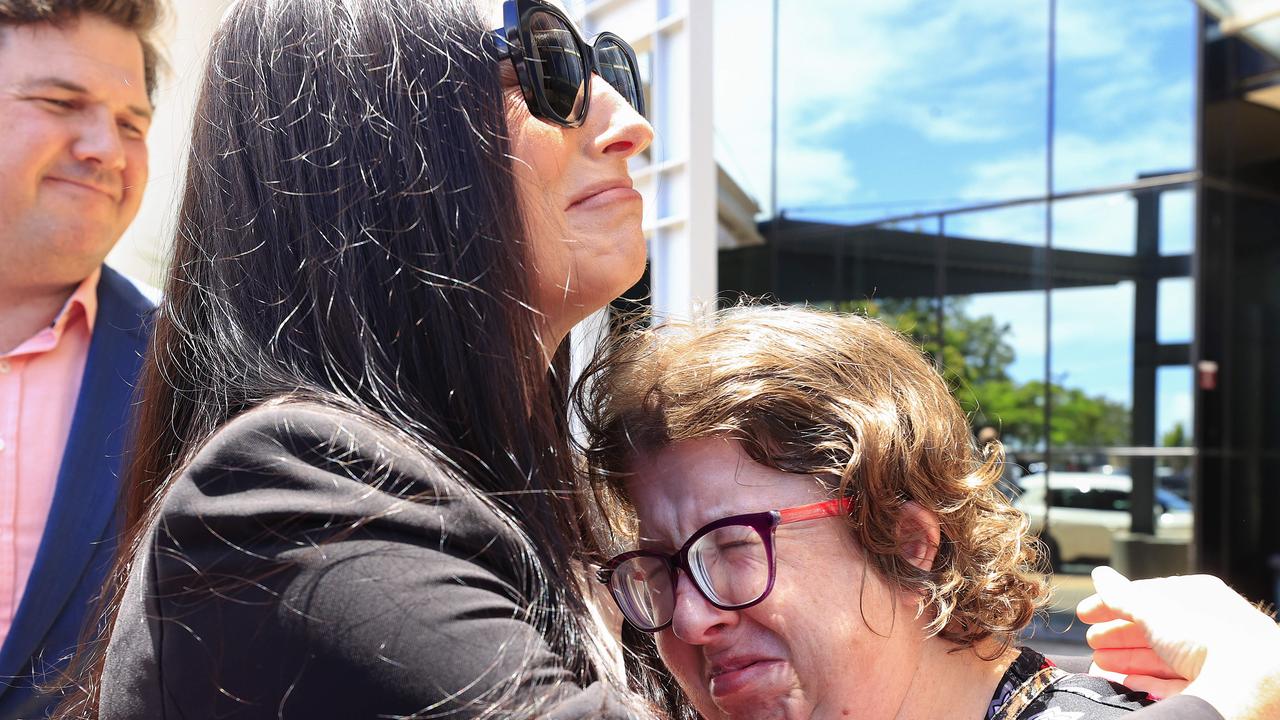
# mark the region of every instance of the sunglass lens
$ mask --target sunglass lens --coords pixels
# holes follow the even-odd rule
[[[674,608],[674,589],[671,585],[671,576],[666,564],[660,558],[641,556],[626,560],[615,568],[610,580],[610,589],[627,620],[641,630],[653,630],[666,624],[671,619]]]
[[[576,121],[580,116],[586,98],[585,87],[586,76],[584,60],[571,28],[557,16],[547,12],[535,12],[530,18],[530,27],[533,43],[527,58],[535,82],[540,86],[551,111],[563,120]]]
[[[600,75],[630,104],[639,112],[643,113],[643,104],[637,70],[633,65],[629,54],[614,38],[600,38],[595,47]]]
[[[763,539],[755,529],[749,526],[731,525],[714,530],[699,538],[690,549],[688,555],[689,566],[700,586],[713,601],[723,606],[742,606],[758,600],[765,592],[768,586],[770,567],[769,558]]]

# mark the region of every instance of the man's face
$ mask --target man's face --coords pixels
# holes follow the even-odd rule
[[[34,290],[75,284],[99,265],[137,213],[147,176],[147,138],[151,109],[146,86],[142,45],[137,35],[98,16],[87,14],[61,28],[46,24],[0,28],[0,280],[12,288],[16,282]]]

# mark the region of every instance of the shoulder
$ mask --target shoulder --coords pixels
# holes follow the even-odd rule
[[[167,494],[131,586],[143,587],[117,622],[111,645],[126,649],[125,635],[146,631],[163,640],[152,653],[159,668],[142,683],[163,684],[163,696],[187,717],[335,717],[416,716],[425,708],[450,717],[475,717],[484,706],[522,708],[547,717],[624,717],[613,692],[602,686],[584,692],[540,632],[560,608],[542,607],[529,579],[534,557],[496,511],[423,448],[401,439],[395,430],[353,413],[312,403],[279,403],[252,410],[221,427],[199,450]],[[128,620],[144,615],[145,625]],[[131,662],[123,651],[116,662]]]
[[[99,295],[104,303],[119,303],[141,314],[149,313],[160,301],[161,293],[157,288],[134,278],[127,276],[108,266],[103,265],[99,283]]]
[[[322,499],[346,498],[349,512],[378,513],[387,510],[389,504],[402,501],[443,501],[449,498],[476,498],[466,483],[450,471],[442,456],[431,448],[416,444],[389,426],[354,412],[311,402],[274,402],[255,408],[226,423],[206,440],[176,479],[166,501],[167,511],[204,511],[214,504],[223,507],[239,498],[248,502],[245,512],[264,511],[275,505],[296,505],[298,511],[336,511],[339,506],[326,506]]]
[[[417,453],[396,436],[393,430],[354,412],[313,402],[282,401],[268,402],[234,417],[210,435],[193,457],[186,471],[203,470],[209,467],[227,469],[226,463],[233,460],[259,465],[281,460],[320,461],[324,459],[343,459],[363,455],[394,455],[401,458]]]
[[[207,600],[255,590],[238,586],[247,579],[279,599],[296,590],[325,602],[369,603],[366,594],[403,586],[417,589],[392,592],[391,597],[428,597],[425,585],[445,585],[471,573],[499,578],[500,592],[517,596],[520,559],[528,556],[523,537],[493,505],[426,448],[416,446],[372,419],[315,403],[284,402],[260,407],[237,417],[213,434],[168,486],[149,531],[158,596],[168,598],[208,586]],[[212,587],[229,578],[238,589]]]
[[[1080,718],[1095,718],[1126,717],[1130,713],[1152,705],[1152,701],[1146,693],[1132,690],[1103,678],[1086,674],[1068,673],[1054,682],[1040,699],[1040,713],[1034,712],[1024,717],[1031,718],[1067,717],[1061,713],[1073,711],[1085,713]]]
[[[1132,690],[1122,685],[1088,674],[1071,673],[1052,685],[1045,697],[1045,703],[1026,716],[1030,720],[1064,720],[1068,718],[1087,720],[1106,718],[1122,718],[1126,720],[1222,720],[1222,716],[1209,704],[1194,696],[1178,696],[1157,702],[1143,692]]]
[[[1128,718],[1134,712],[1150,706],[1153,702],[1145,693],[1133,691],[1103,678],[1081,673],[1069,672],[1030,648],[1024,648],[1006,672],[992,705],[994,717],[1024,720],[1100,720],[1108,718]]]

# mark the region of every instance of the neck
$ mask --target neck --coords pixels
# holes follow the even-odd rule
[[[1020,652],[1012,647],[991,660],[984,660],[998,650],[998,645],[992,640],[981,644],[975,649],[959,649],[953,644],[940,638],[935,637],[928,639],[905,699],[896,716],[896,720],[930,720],[941,717],[952,717],[964,720],[983,720],[1002,676]]]
[[[0,287],[0,307],[3,311],[0,315],[0,353],[8,353],[53,322],[58,313],[75,290],[78,284],[66,286],[14,287],[10,286]]]

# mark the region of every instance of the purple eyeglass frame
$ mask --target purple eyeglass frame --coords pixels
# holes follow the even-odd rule
[[[775,584],[774,534],[779,525],[843,515],[848,513],[852,505],[848,498],[838,498],[832,500],[775,510],[730,516],[713,521],[696,530],[676,553],[669,554],[648,550],[633,550],[615,556],[606,562],[596,573],[597,580],[609,588],[610,594],[628,622],[637,629],[646,632],[659,632],[671,624],[674,617],[653,628],[642,627],[627,616],[625,607],[611,581],[615,571],[622,563],[637,557],[648,557],[661,560],[668,571],[673,593],[678,581],[677,571],[683,570],[699,593],[708,603],[722,610],[740,610],[752,607],[767,598]],[[713,599],[690,568],[688,561],[688,552],[695,543],[711,532],[727,526],[750,526],[762,539],[769,567],[768,579],[764,590],[757,598],[742,604],[722,604]]]

